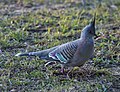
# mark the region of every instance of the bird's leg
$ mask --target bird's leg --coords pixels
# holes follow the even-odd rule
[[[61,73],[64,74],[65,70],[64,72],[64,67],[65,66],[61,65]]]

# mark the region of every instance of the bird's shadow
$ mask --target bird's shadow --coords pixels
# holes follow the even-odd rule
[[[51,71],[51,76],[55,76],[65,79],[76,79],[80,81],[80,80],[84,80],[93,79],[96,77],[99,77],[107,74],[109,74],[105,72],[107,71],[102,71],[91,65],[85,64],[84,66],[80,67],[76,67],[71,70],[68,68],[64,70],[64,74],[62,71],[61,73],[61,67],[59,66],[50,66],[52,67],[51,70],[48,71]]]

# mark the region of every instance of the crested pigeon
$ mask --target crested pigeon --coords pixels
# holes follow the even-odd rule
[[[49,49],[39,51],[35,52],[31,52],[19,53],[14,56],[37,56],[41,59],[48,60],[48,63],[55,61],[55,62],[59,62],[62,66],[63,67],[72,67],[79,66],[77,67],[84,65],[87,60],[91,58],[94,52],[94,38],[92,37],[97,36],[95,33],[95,15],[93,20],[90,24],[83,28],[83,30],[81,32],[81,37],[78,39],[64,44],[53,47]]]

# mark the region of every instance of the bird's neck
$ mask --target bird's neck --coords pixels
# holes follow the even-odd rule
[[[80,39],[84,41],[93,42],[94,41],[93,37],[81,37]]]

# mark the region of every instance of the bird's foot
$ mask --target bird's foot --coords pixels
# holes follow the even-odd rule
[[[67,78],[71,79],[69,78],[73,76],[74,68],[73,67],[70,67],[68,72],[67,73]]]

